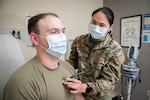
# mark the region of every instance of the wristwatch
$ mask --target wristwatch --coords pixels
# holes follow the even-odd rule
[[[92,89],[89,85],[90,84],[87,84],[86,93],[90,93]]]

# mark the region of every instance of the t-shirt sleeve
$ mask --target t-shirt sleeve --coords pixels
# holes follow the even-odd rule
[[[36,93],[36,91],[33,84],[27,81],[26,82],[26,78],[23,79],[19,77],[19,75],[16,76],[15,74],[15,78],[13,75],[7,83],[4,90],[3,95],[3,100],[38,100],[38,98],[39,98],[37,94],[39,92],[37,91]]]

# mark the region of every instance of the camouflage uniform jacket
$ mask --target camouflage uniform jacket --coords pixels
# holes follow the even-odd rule
[[[107,98],[107,95],[113,90],[115,85],[114,84],[119,80],[120,74],[120,70],[121,66],[124,62],[125,58],[124,57],[123,51],[120,45],[108,35],[107,35],[105,40],[98,42],[94,47],[90,42],[90,36],[89,34],[85,34],[80,36],[75,39],[71,47],[71,51],[69,59],[69,63],[73,65],[79,72],[86,71],[88,70],[88,72],[79,76],[79,79],[84,83],[88,83],[93,89],[90,93],[86,95],[86,100],[111,100],[109,99],[104,99],[105,97]]]

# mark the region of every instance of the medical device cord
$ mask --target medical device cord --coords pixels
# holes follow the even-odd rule
[[[71,78],[73,78],[80,75],[85,74],[91,71],[92,69],[92,65],[90,64],[89,63],[90,67],[89,65],[90,68],[89,69],[75,74],[70,77]]]
[[[89,69],[84,71],[82,71],[71,76],[70,78],[73,78],[83,74],[85,74],[91,71],[92,71],[92,66],[90,62],[90,53],[88,54],[89,56]],[[67,81],[66,78],[63,78],[62,83],[66,82]]]
[[[91,56],[90,54],[93,48],[92,49],[93,45],[91,44],[90,48],[89,52],[90,51],[88,55],[89,57],[89,69],[88,70],[82,71],[71,76],[70,78],[73,78],[80,75],[85,74],[91,71],[92,71],[92,66],[90,61],[92,60],[90,60]]]

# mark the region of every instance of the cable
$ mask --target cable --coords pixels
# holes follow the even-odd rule
[[[92,47],[90,47],[90,51],[88,55],[89,57],[89,69],[84,71],[82,71],[71,76],[70,78],[73,78],[83,74],[85,74],[91,71],[92,70],[92,66],[90,62],[90,53],[92,49]],[[63,83],[67,81],[66,78],[63,78],[62,83]]]
[[[73,78],[80,75],[85,74],[91,71],[92,69],[92,65],[90,63],[90,68],[89,69],[78,73],[71,76],[70,78]]]
[[[75,74],[70,77],[71,78],[73,78],[80,75],[85,74],[91,71],[92,70],[92,66],[90,62],[90,58],[91,58],[90,54],[93,48],[92,49],[93,45],[92,42],[89,50],[90,51],[88,55],[89,57],[89,66],[90,68],[89,69]]]

